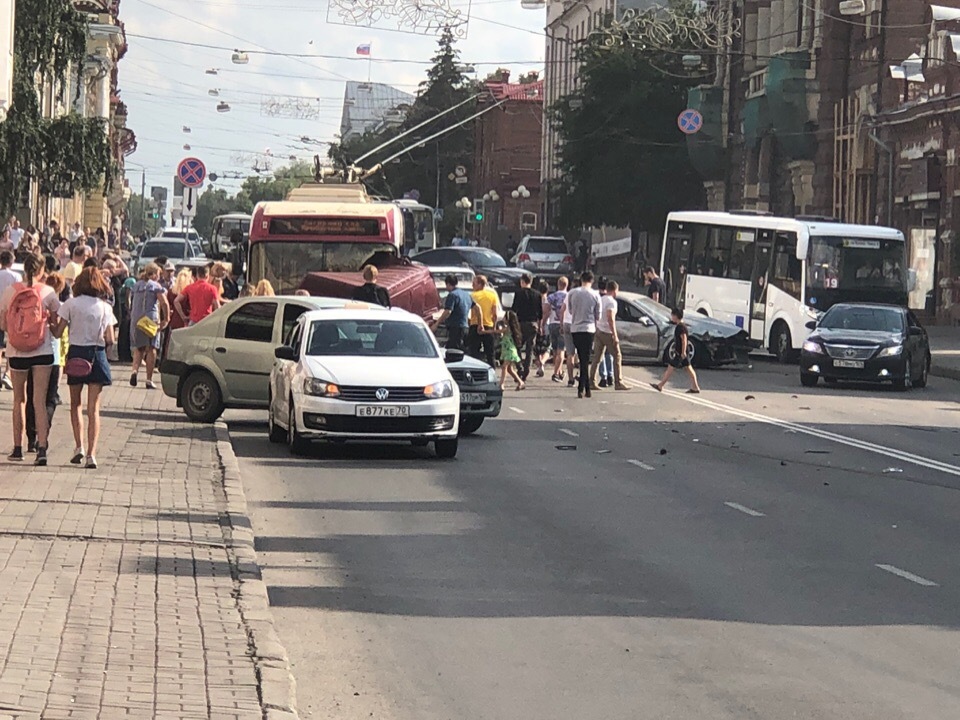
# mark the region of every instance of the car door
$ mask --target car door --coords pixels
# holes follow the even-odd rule
[[[625,299],[617,298],[618,309],[616,320],[621,349],[624,358],[632,358],[636,359],[657,357],[659,353],[659,329],[655,322],[640,309]]]
[[[271,376],[271,393],[273,405],[274,417],[279,419],[285,426],[289,415],[289,402],[292,379],[298,362],[274,358],[274,367]],[[298,351],[298,356],[301,349],[303,322],[294,321],[285,337],[283,344],[293,348]]]
[[[275,328],[278,314],[278,300],[261,300],[242,304],[226,318],[223,336],[214,346],[214,360],[222,370],[227,386],[224,391],[235,401],[267,404],[269,381],[279,329]]]

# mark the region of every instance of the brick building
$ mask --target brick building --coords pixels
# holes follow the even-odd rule
[[[522,78],[521,82],[511,83],[509,71],[501,70],[484,84],[489,93],[480,97],[478,111],[495,102],[506,102],[476,119],[472,186],[478,198],[494,190],[500,200],[484,202],[484,221],[474,230],[483,238],[487,238],[494,249],[503,251],[511,236],[517,243],[524,234],[537,231],[540,225],[539,214],[542,202],[540,191],[541,147],[543,115],[543,83],[534,72]],[[529,196],[512,196],[523,185]]]
[[[892,224],[907,235],[910,266],[917,270],[920,283],[911,297],[911,306],[932,313],[937,305],[945,312],[944,298],[933,292],[941,279],[948,281],[957,266],[950,263],[951,246],[960,218],[954,221],[952,200],[956,185],[954,144],[958,136],[957,78],[960,71],[960,0],[938,0],[938,6],[923,0],[864,0],[860,13],[840,15],[839,4],[822,0],[720,0],[740,20],[740,33],[728,50],[716,57],[714,82],[691,89],[688,102],[705,116],[703,131],[688,138],[690,156],[704,180],[710,209],[752,209],[782,215],[824,215],[850,222]]]

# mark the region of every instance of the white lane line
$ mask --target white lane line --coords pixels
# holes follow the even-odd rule
[[[931,587],[939,587],[938,583],[932,581],[891,565],[885,564],[876,564],[875,566],[880,569],[915,583],[922,586]]]
[[[654,467],[641,461],[633,459],[627,460],[627,462],[640,468],[644,470],[651,471],[655,470]]]
[[[678,399],[732,415],[782,428],[788,430],[884,456],[958,477],[960,477],[960,467],[922,456],[882,446],[836,433],[740,409],[680,392],[665,389],[663,394],[672,396]],[[651,392],[657,392],[651,388],[646,388]]]
[[[747,507],[741,504],[733,502],[724,502],[724,505],[753,517],[765,517],[765,514]]]
[[[525,411],[519,408],[510,405],[509,409],[514,412],[520,414],[525,414]]]
[[[559,431],[562,433],[571,437],[579,437],[579,433],[576,432],[568,429],[562,428]]]

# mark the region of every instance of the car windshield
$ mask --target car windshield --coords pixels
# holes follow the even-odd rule
[[[560,238],[529,238],[525,251],[532,253],[551,254],[567,254],[567,247],[565,241]]]
[[[821,328],[829,329],[888,332],[903,332],[903,319],[901,311],[891,308],[861,307],[850,307],[836,306],[827,312],[820,323]]]
[[[359,356],[436,358],[438,354],[430,333],[425,327],[411,322],[388,320],[341,319],[337,320],[318,320],[311,323],[306,346],[306,356]]]
[[[153,257],[164,256],[172,258],[181,258],[185,256],[186,248],[183,240],[158,240],[146,242],[141,252],[141,257],[151,258]]]
[[[278,294],[291,294],[300,287],[307,274],[311,272],[358,272],[366,265],[372,263],[378,253],[396,257],[396,250],[392,244],[386,243],[269,241],[256,243],[251,247],[250,280],[268,279]]]

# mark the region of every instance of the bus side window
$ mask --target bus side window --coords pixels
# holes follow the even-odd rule
[[[774,254],[770,277],[771,284],[798,300],[801,295],[802,263],[796,256],[797,238],[795,233],[778,232],[775,237],[774,246]]]

